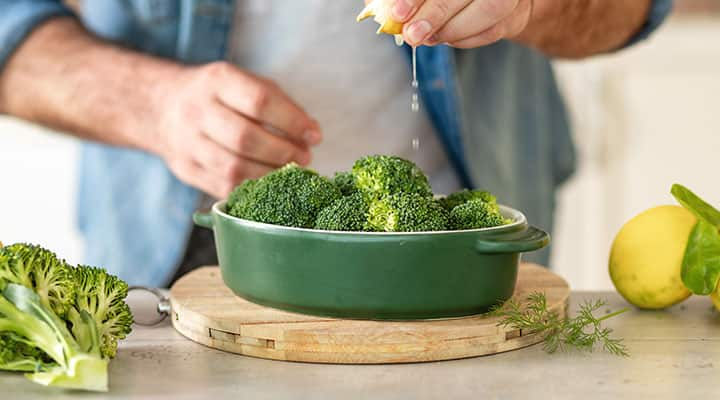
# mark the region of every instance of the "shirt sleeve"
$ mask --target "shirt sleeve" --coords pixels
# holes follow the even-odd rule
[[[74,15],[72,11],[63,5],[61,1],[57,0],[0,0],[0,72],[14,52],[34,29],[43,22],[53,17]]]
[[[632,37],[625,47],[631,46],[639,42],[648,38],[665,20],[672,11],[674,0],[652,0],[651,7],[646,21],[639,32]]]

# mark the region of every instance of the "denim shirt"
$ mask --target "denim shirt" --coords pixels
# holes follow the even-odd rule
[[[508,41],[502,41],[491,46],[472,50],[456,50],[443,46],[419,48],[418,72],[424,109],[429,115],[461,182],[468,187],[483,187],[495,192],[502,202],[524,211],[531,223],[550,230],[552,226],[556,188],[574,171],[575,157],[566,112],[548,59],[539,53]],[[86,240],[85,262],[102,266],[132,284],[160,286],[167,284],[183,254],[192,225],[191,215],[198,205],[200,193],[176,179],[158,157],[138,151],[85,142],[82,146],[78,206],[79,227]],[[83,2],[82,19],[87,28],[98,36],[143,51],[189,64],[199,64],[223,59],[232,23],[234,0],[95,0]],[[73,14],[58,0],[0,0],[0,69],[33,28],[49,18]],[[672,0],[654,0],[646,25],[627,45],[643,40],[660,25],[672,8]],[[545,251],[531,256],[534,261],[547,262],[549,252]]]

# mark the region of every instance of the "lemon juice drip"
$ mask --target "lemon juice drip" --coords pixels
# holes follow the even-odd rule
[[[416,51],[417,53],[416,47],[412,47],[412,72],[413,76],[412,85],[412,95],[411,108],[413,112],[418,112],[420,107],[419,102],[419,84],[417,78],[417,58]]]
[[[412,73],[413,77],[412,82],[412,91],[411,110],[416,113],[419,112],[419,84],[417,78],[417,52],[416,47],[412,47]],[[413,151],[419,151],[420,147],[420,141],[419,137],[414,137],[411,143]]]

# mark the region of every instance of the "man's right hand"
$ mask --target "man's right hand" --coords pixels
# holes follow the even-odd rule
[[[243,71],[228,63],[220,62],[197,67],[181,67],[177,73],[155,86],[156,96],[153,109],[160,120],[149,125],[156,127],[158,140],[147,145],[149,149],[162,157],[176,176],[185,182],[217,198],[225,198],[237,184],[245,179],[258,177],[291,161],[305,166],[311,162],[310,146],[320,143],[321,135],[318,124],[298,105],[291,100],[275,83]]]
[[[255,178],[291,161],[304,165],[310,162],[310,147],[322,140],[318,124],[273,83],[222,62],[199,66],[186,66],[109,44],[92,36],[74,18],[55,18],[41,24],[14,53],[0,73],[0,114],[5,113],[53,127],[83,138],[117,146],[136,148],[154,153],[163,158],[176,176],[185,182],[217,198],[225,198],[235,185],[248,178]]]

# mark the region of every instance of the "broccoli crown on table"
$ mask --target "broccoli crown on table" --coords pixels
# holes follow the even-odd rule
[[[448,213],[433,198],[413,193],[396,193],[371,202],[368,213],[368,226],[370,230],[390,232],[410,232],[439,231],[448,229]]]
[[[507,222],[501,214],[496,204],[486,202],[480,199],[472,199],[455,207],[450,211],[449,222],[450,228],[454,230],[460,230],[477,229],[494,227],[506,224]]]
[[[368,211],[369,207],[365,199],[362,194],[357,192],[351,195],[343,197],[337,200],[328,207],[324,208],[317,217],[315,228],[321,230],[344,231],[362,231],[367,229]]]
[[[118,341],[126,337],[130,333],[133,321],[132,313],[125,300],[128,293],[127,283],[99,268],[84,266],[71,266],[51,251],[36,245],[21,243],[0,248],[0,370],[19,371],[27,372],[26,377],[39,383],[72,389],[107,391],[107,368],[109,360],[116,355]]]
[[[75,285],[73,281],[73,268],[63,260],[58,258],[55,253],[36,245],[19,243],[0,248],[0,281],[21,285],[32,289],[38,293],[41,303],[63,318],[75,301]]]
[[[75,326],[81,326],[82,317],[81,313],[85,312],[92,317],[96,324],[100,339],[99,344],[102,355],[109,358],[115,358],[117,351],[118,340],[122,340],[130,333],[133,322],[133,318],[130,308],[125,301],[129,288],[127,283],[103,269],[90,266],[81,265],[73,270],[73,278],[76,283],[76,296],[75,305],[68,314],[68,318],[73,324],[73,331],[78,337],[82,337],[81,333],[75,332]]]
[[[356,187],[369,199],[379,199],[386,196],[402,193],[415,194],[432,198],[433,194],[427,178],[421,170],[413,163],[407,160],[393,156],[375,155],[362,158],[355,163],[352,169],[352,174],[354,178]]]
[[[304,228],[313,228],[318,214],[323,209],[342,197],[340,190],[328,179],[319,175],[313,171],[301,168],[296,164],[292,163],[257,180],[247,191],[239,190],[241,196],[228,212],[235,217],[271,224]]]

